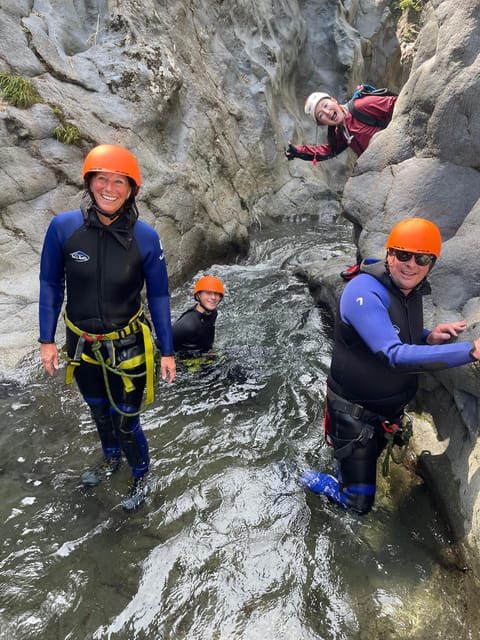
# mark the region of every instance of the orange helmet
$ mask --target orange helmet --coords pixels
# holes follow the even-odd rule
[[[132,179],[136,186],[138,191],[141,185],[141,177],[139,165],[135,157],[131,152],[124,148],[119,146],[108,144],[103,144],[93,148],[87,155],[84,161],[82,173],[83,180],[89,172],[101,172],[116,173],[124,175]]]
[[[203,276],[195,283],[194,288],[194,297],[199,293],[203,291],[212,291],[218,293],[223,297],[224,295],[224,287],[220,279],[213,276]]]
[[[387,239],[386,246],[387,250],[391,248],[416,253],[432,254],[438,258],[440,254],[442,241],[440,232],[437,226],[432,222],[423,218],[407,218],[395,225]]]

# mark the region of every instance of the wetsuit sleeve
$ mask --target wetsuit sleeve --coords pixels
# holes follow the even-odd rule
[[[341,132],[336,132],[336,150],[334,154],[331,144],[315,145],[310,146],[306,145],[295,145],[295,157],[303,160],[310,161],[314,159],[318,161],[322,161],[330,159],[349,148],[345,138]]]
[[[64,299],[65,279],[65,270],[63,250],[63,245],[58,222],[59,218],[54,218],[51,222],[47,231],[42,249],[40,269],[39,318],[40,334],[39,339],[43,342],[54,342],[58,319]]]
[[[173,348],[170,305],[170,299],[167,268],[164,254],[158,233],[151,227],[137,220],[135,227],[135,235],[142,254],[148,304],[151,318],[154,325],[156,336],[160,344],[162,355],[167,357],[174,354]]]
[[[388,313],[389,297],[385,287],[374,278],[364,273],[348,283],[342,295],[340,303],[340,313],[343,321],[353,327],[371,351],[385,363],[394,368],[403,372],[416,373],[453,367],[469,363],[474,361],[470,353],[472,347],[470,342],[462,342],[439,345],[412,345],[401,342],[396,332]]]

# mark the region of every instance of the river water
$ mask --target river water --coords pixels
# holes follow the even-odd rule
[[[398,466],[391,470],[392,483],[381,482],[376,507],[365,517],[353,516],[318,496],[306,493],[296,482],[298,470],[312,468],[332,469],[331,451],[322,445],[322,406],[331,345],[331,318],[314,304],[305,285],[294,276],[296,264],[345,252],[353,256],[349,228],[335,225],[332,220],[284,222],[254,235],[249,258],[236,265],[213,267],[211,271],[225,282],[227,294],[219,309],[216,346],[221,360],[198,371],[182,366],[174,385],[163,385],[143,419],[152,454],[151,493],[147,505],[131,516],[118,506],[129,476],[126,464],[111,480],[87,492],[79,484],[80,473],[99,458],[96,433],[77,391],[62,384],[62,371],[52,382],[39,375],[28,385],[6,382],[1,386],[0,477],[0,517],[2,524],[0,568],[0,640],[359,640],[479,638],[468,603],[478,601],[478,585],[448,561],[449,540],[422,484]],[[174,319],[191,303],[192,282],[171,293]]]

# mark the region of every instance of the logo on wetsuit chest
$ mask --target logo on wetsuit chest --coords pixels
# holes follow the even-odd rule
[[[70,257],[77,262],[86,262],[90,260],[90,256],[82,251],[75,251],[71,253],[70,252]]]
[[[399,334],[400,332],[400,327],[394,324],[393,323],[393,327],[396,333]]]

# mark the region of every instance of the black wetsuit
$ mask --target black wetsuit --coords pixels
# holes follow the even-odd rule
[[[157,233],[152,227],[126,213],[109,226],[102,225],[91,208],[87,211],[76,210],[57,215],[51,222],[45,238],[42,254],[40,276],[40,341],[54,342],[57,323],[64,297],[65,283],[67,291],[66,313],[70,321],[82,331],[97,334],[108,333],[123,328],[140,309],[142,289],[145,283],[150,314],[163,355],[173,355],[168,279],[163,250]],[[137,416],[122,415],[111,406],[100,366],[81,359],[81,364],[75,368],[75,379],[96,423],[105,457],[118,458],[123,450],[135,477],[140,477],[148,471],[149,461],[148,445]],[[119,375],[109,374],[109,387],[116,405],[127,414],[137,412],[141,404],[145,385],[145,376],[135,378],[133,390],[127,390]],[[112,342],[117,363],[144,355],[143,333],[139,332]],[[79,336],[67,328],[67,350],[70,357],[74,354]],[[133,362],[127,373],[135,374],[144,372],[146,365]],[[91,343],[85,342],[84,355],[92,358]],[[101,348],[105,358],[112,356],[105,345]]]
[[[215,323],[217,318],[218,312],[215,310],[208,314],[197,311],[194,306],[183,313],[172,326],[173,342],[175,352],[207,352],[213,347],[215,336]]]
[[[470,342],[457,342],[431,346],[425,343],[429,331],[423,328],[422,296],[431,290],[425,280],[417,289],[406,296],[394,285],[386,271],[384,263],[379,261],[369,265],[362,264],[362,273],[348,283],[341,297],[335,324],[335,338],[331,366],[327,384],[327,405],[328,427],[338,467],[337,480],[325,474],[319,473],[310,474],[304,484],[319,493],[323,493],[347,507],[361,513],[369,512],[374,503],[376,488],[376,462],[387,443],[384,426],[398,421],[406,405],[415,396],[419,372],[442,369],[472,362]]]

